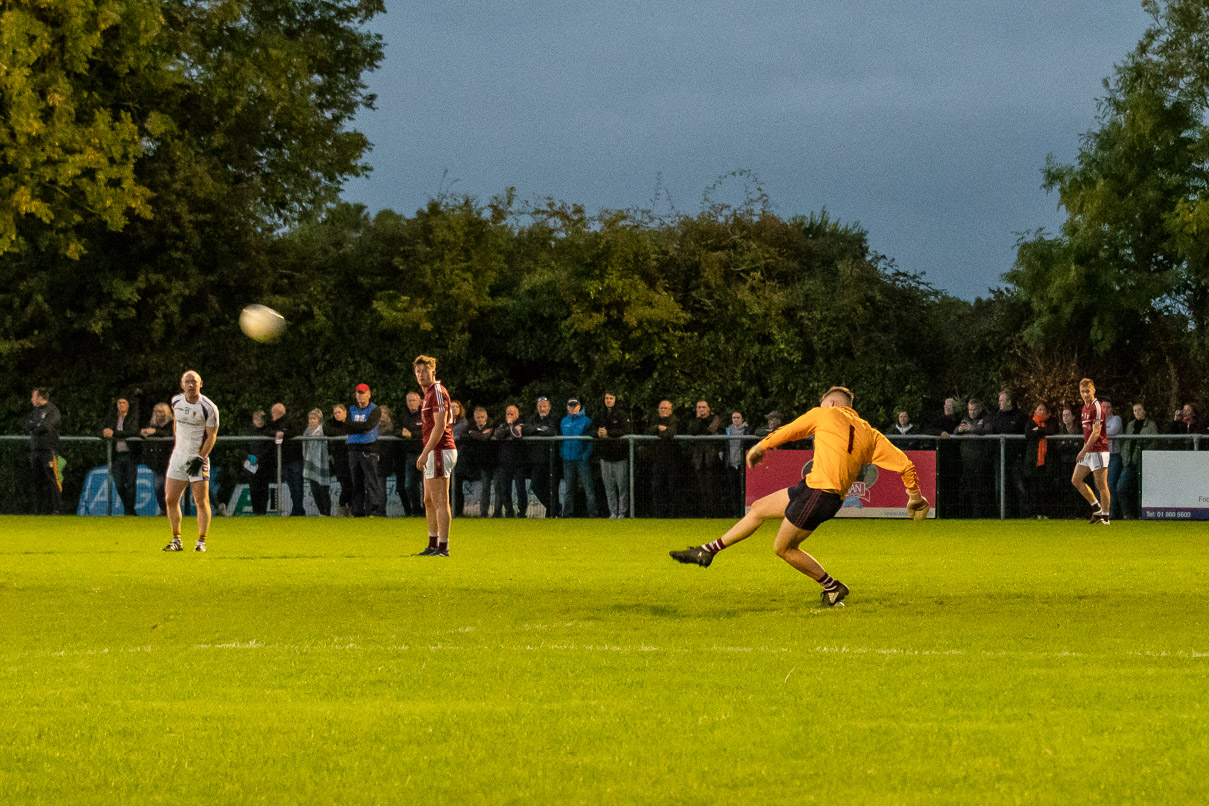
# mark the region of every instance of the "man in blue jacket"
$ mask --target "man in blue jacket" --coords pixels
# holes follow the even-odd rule
[[[563,517],[576,517],[575,502],[577,482],[584,489],[587,505],[587,517],[596,517],[597,512],[594,483],[591,471],[590,459],[592,452],[591,440],[562,440],[560,447],[560,452],[563,463],[565,486],[565,499],[563,509]],[[567,401],[567,414],[561,422],[561,435],[566,437],[590,436],[591,419],[581,412],[580,403],[575,397]]]
[[[352,487],[351,496],[351,508],[353,517],[380,516],[385,515],[385,503],[382,499],[379,472],[377,446],[381,409],[370,401],[371,391],[367,384],[361,383],[355,388],[355,403],[348,408],[349,412],[346,441]]]

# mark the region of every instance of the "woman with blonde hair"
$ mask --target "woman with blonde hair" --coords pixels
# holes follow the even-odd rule
[[[323,412],[318,407],[308,413],[308,424],[303,433],[303,469],[302,473],[304,481],[309,483],[312,495],[321,516],[331,516],[330,484],[331,480],[329,450],[323,430]]]
[[[168,463],[172,450],[174,434],[172,409],[166,402],[160,402],[155,405],[148,426],[139,430],[139,434],[146,440],[142,452],[143,462],[153,474],[153,486],[160,513],[165,514],[167,510],[165,499],[165,480]]]

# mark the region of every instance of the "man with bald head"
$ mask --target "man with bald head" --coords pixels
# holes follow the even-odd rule
[[[184,373],[180,382],[182,393],[175,396],[171,402],[174,418],[175,444],[166,473],[165,494],[169,523],[172,530],[172,541],[162,550],[170,552],[181,552],[183,548],[180,537],[182,520],[181,499],[186,488],[190,488],[197,508],[198,538],[194,548],[195,552],[205,552],[207,531],[211,521],[211,509],[209,499],[210,466],[209,456],[215,445],[219,422],[219,412],[212,400],[201,394],[202,380],[199,373],[190,369]]]

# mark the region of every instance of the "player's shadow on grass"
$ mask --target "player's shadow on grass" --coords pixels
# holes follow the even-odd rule
[[[611,613],[619,616],[664,619],[698,619],[703,618],[724,620],[783,611],[783,605],[752,603],[740,606],[729,604],[722,606],[710,605],[698,602],[693,603],[649,602],[619,602],[600,607],[596,607],[589,611],[598,615]]]

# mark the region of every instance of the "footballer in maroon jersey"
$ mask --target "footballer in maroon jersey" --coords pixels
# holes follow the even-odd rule
[[[443,384],[435,378],[436,359],[422,354],[414,360],[415,376],[424,393],[421,412],[423,449],[416,462],[416,467],[424,472],[424,505],[429,534],[429,546],[420,555],[449,557],[448,547],[451,512],[449,501],[450,478],[457,461],[457,452],[451,429],[451,399]]]
[[[1077,463],[1072,476],[1072,484],[1090,505],[1092,510],[1090,523],[1107,525],[1109,521],[1110,494],[1107,481],[1109,454],[1103,404],[1096,399],[1094,382],[1090,379],[1085,378],[1080,381],[1079,391],[1083,401],[1082,418],[1082,428],[1085,441],[1076,459]],[[1086,485],[1086,476],[1091,473],[1099,494],[1099,500]]]

